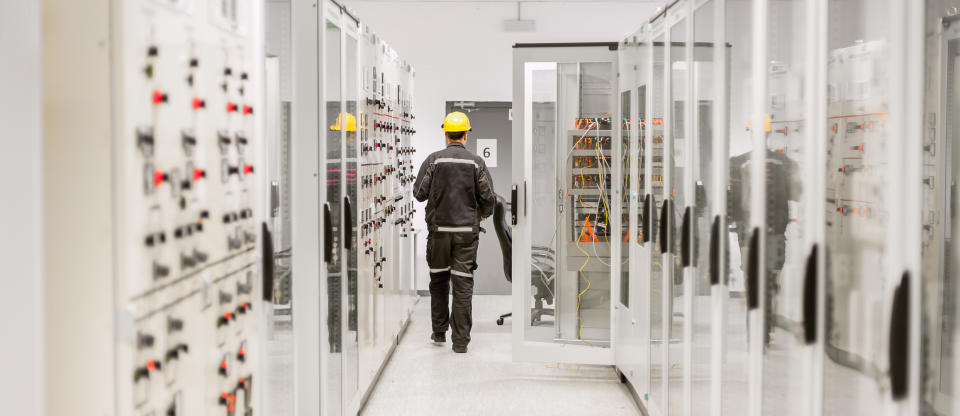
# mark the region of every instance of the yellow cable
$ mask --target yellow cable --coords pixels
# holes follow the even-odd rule
[[[608,230],[610,223],[610,218],[608,208],[604,196],[604,186],[605,178],[603,172],[603,163],[601,160],[601,155],[599,151],[600,145],[600,138],[598,134],[598,142],[595,148],[596,153],[599,166],[599,180],[600,194],[599,196],[604,208],[604,212],[607,219],[606,224],[604,229],[604,233],[605,241],[609,248],[610,244],[608,237]]]
[[[576,312],[578,319],[578,338],[582,340],[582,332],[583,322],[581,314],[581,303],[582,295],[590,289],[591,283],[589,279],[588,280],[583,272],[583,270],[589,262],[592,256],[580,247],[579,242],[582,233],[575,236],[575,244],[578,250],[587,256],[586,260],[581,266],[578,271],[579,276],[587,282],[587,287],[582,291],[578,293],[578,300]],[[580,197],[581,193],[577,193],[577,201],[582,205],[585,205]],[[581,166],[580,170],[581,184],[583,180],[583,167]],[[585,221],[590,221],[589,213]],[[574,211],[575,217],[576,219],[576,211]]]

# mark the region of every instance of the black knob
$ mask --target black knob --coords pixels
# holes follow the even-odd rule
[[[168,320],[168,332],[176,332],[182,330],[184,324],[182,319],[174,318],[170,317]]]

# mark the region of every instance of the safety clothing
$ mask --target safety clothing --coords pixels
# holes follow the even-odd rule
[[[451,143],[444,149],[429,155],[422,165],[414,185],[414,196],[419,202],[427,201],[426,216],[429,233],[427,243],[427,261],[430,271],[431,310],[434,334],[445,333],[448,327],[452,328],[452,340],[455,351],[464,351],[469,342],[472,319],[473,272],[477,267],[476,260],[481,219],[491,216],[497,203],[491,177],[483,160],[469,151],[460,143]],[[452,314],[447,305],[451,282],[453,287]]]
[[[432,321],[434,334],[445,333],[448,327],[452,330],[452,342],[455,347],[465,347],[470,341],[470,332],[472,328],[472,297],[474,284],[473,271],[477,268],[476,259],[480,236],[476,233],[455,233],[433,232],[428,235],[427,248],[427,260],[431,278],[430,283]],[[453,287],[452,312],[448,307],[451,282]]]
[[[472,130],[469,119],[466,114],[459,112],[450,112],[445,118],[442,128],[443,132],[464,132]]]
[[[335,131],[339,131],[343,129],[344,123],[344,116],[346,116],[346,131],[351,132],[355,132],[357,129],[357,120],[355,116],[349,113],[341,112],[338,116],[335,125],[330,126],[330,130]]]
[[[496,203],[496,199],[490,174],[483,160],[469,151],[460,143],[450,143],[445,149],[431,154],[422,164],[413,188],[415,198],[422,202],[429,199],[426,209],[426,220],[429,231],[452,232],[479,232],[479,219],[491,216]]]

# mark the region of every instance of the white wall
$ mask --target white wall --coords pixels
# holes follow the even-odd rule
[[[512,46],[517,43],[621,41],[626,35],[635,32],[664,1],[606,2],[561,2],[523,3],[521,7],[522,18],[536,20],[536,32],[506,32],[500,29],[504,20],[517,18],[517,2],[395,2],[347,0],[346,5],[397,51],[399,55],[412,64],[416,71],[414,95],[417,134],[414,139],[416,168],[431,153],[441,149],[445,144],[440,128],[444,114],[444,102],[456,100],[493,101],[512,101]],[[422,232],[418,244],[418,289],[426,290],[428,281],[425,257],[426,236]],[[415,226],[425,230],[424,204],[419,204]]]
[[[0,303],[0,338],[5,340],[0,346],[0,401],[3,415],[43,415],[43,337],[42,208],[41,63],[40,47],[41,27],[40,1],[5,1],[0,3],[0,92],[0,177],[3,183],[3,202],[0,207],[0,293],[4,296]]]

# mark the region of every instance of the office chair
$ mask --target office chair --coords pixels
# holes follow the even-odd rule
[[[554,316],[554,310],[545,308],[545,304],[553,305],[554,299],[555,252],[547,247],[533,246],[531,253],[531,282],[535,290],[534,294],[535,304],[531,311],[531,326],[535,325],[541,321],[542,315]],[[504,274],[508,282],[512,282],[512,233],[507,218],[508,204],[502,197],[498,196],[493,219],[495,229],[502,253]],[[497,325],[503,325],[505,317],[511,317],[513,313],[507,313],[500,316],[497,321]]]

